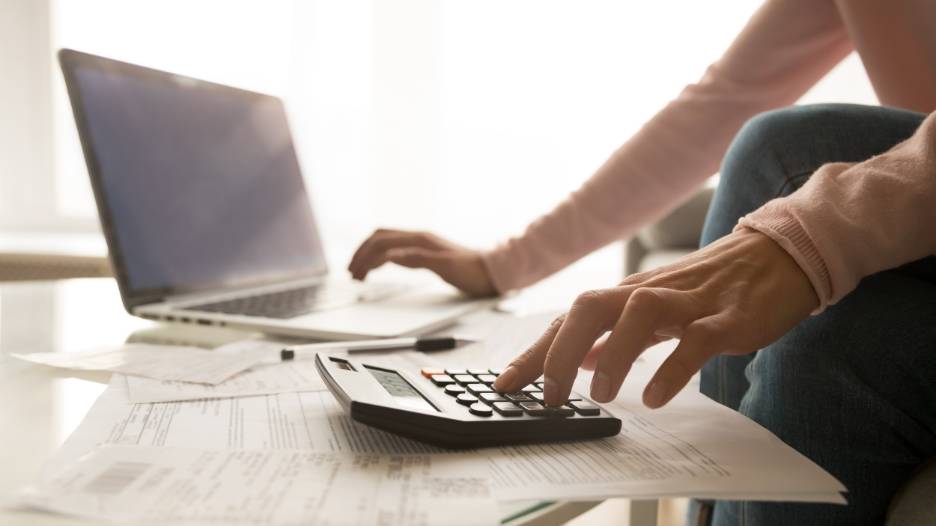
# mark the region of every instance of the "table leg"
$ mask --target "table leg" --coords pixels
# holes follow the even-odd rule
[[[638,500],[632,499],[630,502],[628,526],[657,526],[658,505],[659,503],[657,499],[645,500]]]

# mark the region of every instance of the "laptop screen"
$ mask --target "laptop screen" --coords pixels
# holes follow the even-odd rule
[[[98,200],[106,196],[112,232],[116,236],[129,289],[198,290],[211,285],[248,284],[325,273],[324,258],[281,101],[274,97],[237,90],[170,74],[154,78],[78,66],[74,70],[84,118],[97,162]]]

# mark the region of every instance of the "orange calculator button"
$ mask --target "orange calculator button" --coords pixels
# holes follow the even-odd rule
[[[425,367],[421,369],[421,374],[426,377],[430,377],[434,375],[439,375],[444,374],[444,370],[440,368],[432,367]]]

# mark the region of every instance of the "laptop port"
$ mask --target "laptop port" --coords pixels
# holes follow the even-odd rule
[[[212,325],[212,321],[210,320],[202,319],[198,319],[197,322],[198,324],[205,325]]]
[[[141,315],[142,318],[152,320],[158,320],[159,318],[157,315],[153,314],[147,314],[145,313]]]
[[[187,317],[181,317],[180,320],[184,323],[190,323],[191,321],[191,319]]]
[[[170,315],[168,315],[163,318],[167,321],[175,321],[175,317]]]

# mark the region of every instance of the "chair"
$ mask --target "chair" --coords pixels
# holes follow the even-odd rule
[[[625,244],[625,276],[649,270],[672,262],[698,248],[706,214],[714,193],[713,188],[704,188],[682,205],[655,223],[644,228]],[[887,515],[885,526],[936,525],[936,456],[923,463],[893,496]]]
[[[714,194],[714,188],[705,187],[687,201],[657,222],[641,229],[636,235],[625,244],[625,276],[635,273],[649,270],[670,263],[691,252],[698,249],[706,214]]]

